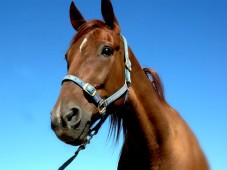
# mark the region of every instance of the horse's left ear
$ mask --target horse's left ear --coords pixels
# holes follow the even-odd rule
[[[112,29],[118,29],[120,32],[120,27],[114,13],[112,4],[111,4],[110,0],[102,0],[101,8],[102,14],[102,15],[107,26]]]
[[[81,26],[85,23],[86,23],[86,21],[83,17],[80,12],[75,5],[73,1],[72,2],[70,6],[70,19],[71,23],[74,28],[74,29],[78,31]]]

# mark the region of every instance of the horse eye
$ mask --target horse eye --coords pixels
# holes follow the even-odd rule
[[[111,47],[105,46],[102,50],[102,54],[101,52],[102,55],[107,57],[113,55],[113,49]]]

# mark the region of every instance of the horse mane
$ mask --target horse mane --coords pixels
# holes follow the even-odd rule
[[[176,111],[169,105],[165,99],[164,92],[164,88],[162,84],[161,80],[157,72],[150,68],[143,68],[143,70],[146,75],[150,81],[150,83],[159,99],[162,106],[164,107],[166,111],[172,115]],[[115,143],[117,143],[119,141],[120,135],[121,130],[123,129],[124,136],[126,136],[127,132],[127,127],[124,125],[123,120],[123,115],[125,115],[124,111],[124,108],[122,112],[122,109],[113,109],[112,112],[110,122],[110,126],[109,137],[113,136],[115,139]]]
[[[161,80],[158,74],[157,73],[157,72],[150,68],[143,68],[143,70],[147,76],[149,78],[152,85],[155,90],[155,91],[158,96],[160,100],[165,101],[164,90]]]

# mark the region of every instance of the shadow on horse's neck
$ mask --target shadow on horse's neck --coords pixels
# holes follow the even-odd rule
[[[160,160],[160,153],[164,153],[159,149],[165,149],[165,141],[168,141],[169,134],[171,133],[170,121],[171,117],[167,112],[171,110],[170,106],[166,103],[164,97],[162,102],[160,99],[160,97],[154,87],[142,68],[141,67],[131,51],[130,50],[130,55],[132,63],[132,85],[130,88],[129,98],[127,104],[127,110],[123,119],[123,126],[125,134],[125,139],[119,164],[119,169],[131,169],[123,166],[131,164],[133,169],[134,167],[140,165],[136,168],[145,169],[150,169],[150,167],[158,167]]]

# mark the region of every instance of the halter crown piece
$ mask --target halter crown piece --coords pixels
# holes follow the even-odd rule
[[[107,106],[114,102],[120,98],[124,95],[125,95],[124,103],[125,103],[128,97],[129,89],[129,87],[131,83],[131,78],[130,74],[131,70],[131,62],[129,58],[127,41],[123,35],[121,35],[124,45],[124,49],[125,69],[125,84],[116,92],[112,95],[106,99],[102,99],[94,87],[90,84],[85,82],[76,76],[72,75],[68,75],[64,77],[62,83],[66,81],[71,81],[73,82],[80,87],[90,96],[94,99],[94,102],[96,105],[100,114],[101,114],[101,118],[94,128],[90,129],[90,131],[88,135],[89,139],[79,146],[79,147],[73,156],[64,163],[58,170],[64,170],[75,158],[81,150],[85,149],[86,145],[89,144],[94,135],[96,135],[101,126],[104,122],[108,116],[107,112]]]

